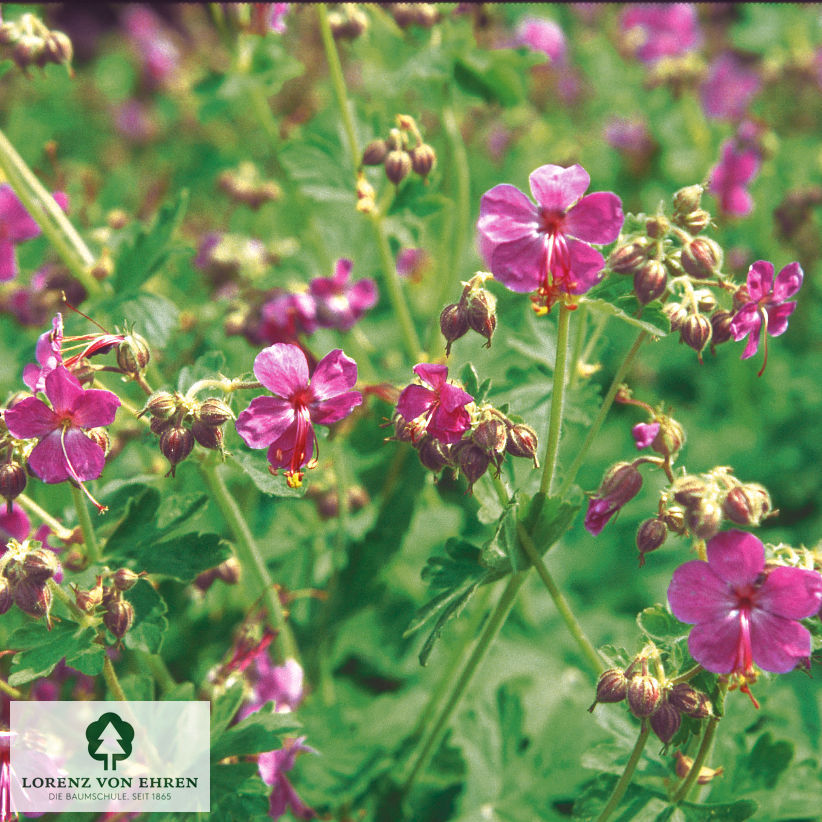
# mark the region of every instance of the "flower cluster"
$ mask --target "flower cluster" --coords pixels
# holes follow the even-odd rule
[[[471,329],[486,339],[485,347],[490,347],[497,321],[496,314],[496,298],[484,287],[484,283],[491,275],[479,271],[470,281],[466,282],[459,302],[447,305],[440,314],[440,329],[446,340],[446,356],[450,356],[451,345]]]

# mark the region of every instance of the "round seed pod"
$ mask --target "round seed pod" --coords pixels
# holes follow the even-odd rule
[[[412,166],[412,159],[406,151],[399,149],[389,151],[385,159],[384,164],[386,175],[391,182],[397,185],[411,172]]]
[[[108,606],[107,610],[103,617],[103,621],[105,625],[117,639],[121,639],[131,627],[133,623],[135,614],[133,606],[126,600],[119,599],[111,602]]]
[[[638,718],[650,717],[658,708],[662,700],[662,694],[659,682],[655,677],[647,674],[639,674],[627,680],[626,697],[631,712]]]
[[[627,692],[628,679],[623,671],[617,668],[611,668],[603,672],[598,679],[596,690],[596,697],[594,702],[587,711],[592,712],[598,703],[617,703],[625,699]]]
[[[664,745],[671,741],[681,725],[681,715],[679,711],[666,700],[663,700],[650,718],[650,725],[652,730]]]

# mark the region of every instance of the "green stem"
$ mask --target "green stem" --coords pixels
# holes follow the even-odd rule
[[[140,650],[136,650],[135,653],[137,658],[143,666],[147,667],[158,684],[162,692],[167,692],[176,687],[176,683],[160,654],[153,654]]]
[[[73,534],[72,530],[65,527],[26,495],[20,494],[16,499],[20,506],[36,516],[53,531],[57,538],[63,540],[67,540],[71,538]]]
[[[703,667],[699,664],[697,664],[668,682],[672,686],[682,682],[687,682],[703,670]]]
[[[210,460],[199,463],[201,473],[225,519],[234,537],[241,564],[245,571],[252,574],[261,590],[269,624],[276,635],[272,643],[277,664],[282,664],[288,659],[299,660],[298,650],[264,560],[245,520],[235,500],[228,490],[222,477],[219,472],[219,466]]]
[[[407,794],[415,781],[435,751],[447,728],[450,718],[461,700],[474,674],[484,659],[510,611],[520,588],[527,578],[527,571],[512,574],[474,649],[453,686],[448,699],[439,710],[432,724],[417,749],[410,772],[402,788],[403,794]]]
[[[52,579],[48,579],[48,585],[53,595],[63,603],[69,611],[74,619],[83,627],[97,627],[99,623],[99,619],[83,611],[66,591]]]
[[[100,294],[101,284],[91,276],[89,269],[95,262],[95,258],[53,197],[43,186],[2,131],[0,129],[0,165],[10,185],[26,210],[40,227],[65,264],[91,295]]]
[[[116,700],[123,701],[127,701],[127,698],[118,679],[110,658],[106,655],[104,658],[103,675],[109,689],[114,696]]]
[[[616,784],[610,798],[595,822],[605,822],[611,814],[617,807],[629,785],[644,748],[649,736],[650,728],[648,720],[642,720],[641,730],[624,771],[619,780]]]
[[[641,331],[635,340],[631,348],[614,376],[610,387],[603,401],[597,416],[590,428],[558,492],[558,496],[564,497],[573,483],[579,470],[583,463],[591,446],[606,418],[618,389],[622,383],[639,350],[649,335],[647,331]]]
[[[88,558],[93,563],[98,563],[101,559],[101,554],[100,549],[82,492],[76,485],[71,484],[72,496],[80,527],[82,532]]]
[[[549,426],[540,492],[544,494],[550,494],[556,471],[563,414],[568,362],[570,317],[571,312],[566,306],[561,304],[558,322],[557,341],[557,350],[553,381]]]
[[[17,700],[23,700],[24,696],[22,692],[10,685],[4,680],[0,678],[0,691],[12,699]]]
[[[579,366],[584,360],[582,355],[585,333],[587,326],[587,311],[584,303],[582,303],[577,310],[578,317],[572,343],[572,356],[571,361],[574,365],[569,376],[569,389],[575,388],[580,376],[580,371]]]

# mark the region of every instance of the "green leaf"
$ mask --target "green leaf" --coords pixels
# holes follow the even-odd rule
[[[222,373],[226,363],[224,353],[220,351],[209,351],[196,359],[193,364],[184,366],[180,369],[177,382],[177,390],[184,393],[196,382],[202,379],[218,378]]]
[[[162,267],[169,254],[169,246],[174,233],[181,223],[188,205],[188,192],[183,188],[174,200],[163,205],[149,228],[143,227],[131,243],[120,252],[111,281],[115,292],[135,291]]]
[[[656,604],[641,611],[637,616],[637,623],[640,629],[649,637],[653,639],[667,641],[676,640],[688,635],[692,626],[678,621],[662,604]]]
[[[475,583],[470,585],[458,596],[447,604],[442,610],[431,632],[425,641],[419,655],[419,661],[422,666],[426,666],[429,658],[446,624],[459,616],[478,588],[480,583]]]
[[[355,194],[346,165],[339,161],[342,152],[339,146],[334,146],[317,138],[313,138],[307,141],[290,142],[278,154],[278,160],[306,197],[323,202],[341,202],[354,204]]]
[[[744,799],[730,803],[714,804],[698,804],[686,802],[681,803],[679,807],[682,811],[687,822],[740,822],[753,816],[759,807],[757,801]]]
[[[67,663],[73,666],[76,660],[84,668],[83,672],[97,674],[102,670],[103,659],[101,654],[88,653],[92,648],[96,633],[92,626],[83,627],[66,619],[53,625],[50,631],[42,620],[21,626],[10,636],[7,643],[10,648],[20,649],[12,661],[9,684],[16,687],[41,677],[48,676],[60,660],[65,658]],[[94,671],[98,660],[100,666]]]
[[[267,713],[257,711],[236,725],[225,731],[212,743],[211,752],[212,761],[218,761],[229,756],[247,755],[275,750],[282,746],[281,736],[298,730],[301,726],[292,713]]]
[[[497,102],[505,106],[513,106],[523,101],[527,92],[527,71],[531,66],[543,61],[544,57],[522,51],[507,49],[496,49],[492,51],[477,51],[467,52],[456,58],[453,71],[456,83],[465,93],[480,97],[487,102]]]
[[[575,502],[564,500],[558,497],[549,497],[541,492],[534,495],[530,502],[521,513],[521,520],[531,536],[537,550],[542,555],[568,530],[581,507],[581,502]]]
[[[96,676],[102,671],[105,660],[105,650],[102,646],[94,644],[90,647],[72,656],[71,667],[89,676]]]
[[[299,488],[293,488],[288,485],[285,476],[281,471],[276,477],[268,470],[268,463],[263,454],[255,454],[248,451],[242,450],[233,453],[227,457],[227,462],[232,463],[242,470],[252,481],[259,491],[273,496],[298,498],[305,495],[308,484],[304,482]]]
[[[451,589],[482,576],[485,570],[481,564],[481,550],[466,540],[451,537],[447,540],[444,547],[447,556],[434,556],[429,558],[421,573],[422,579],[428,582],[432,589]]]
[[[126,593],[125,598],[132,604],[135,614],[133,625],[124,638],[124,643],[127,648],[142,650],[152,654],[159,653],[162,646],[164,634],[168,627],[168,621],[165,616],[167,609],[165,601],[150,583],[146,579],[141,579]]]
[[[93,313],[97,316],[103,315],[110,319],[112,323],[122,324],[124,319],[133,325],[135,332],[148,339],[152,347],[161,348],[168,343],[174,330],[176,330],[179,312],[176,306],[163,296],[145,291],[129,291],[101,301],[94,306]]]
[[[652,303],[644,307],[641,318],[627,313],[623,308],[602,299],[587,299],[583,302],[591,312],[604,316],[613,316],[656,337],[666,336],[670,331],[670,322],[660,307]],[[630,305],[630,299],[626,300]]]
[[[483,565],[494,570],[506,573],[512,570],[519,571],[529,567],[530,563],[521,548],[517,531],[518,521],[519,501],[515,496],[507,504],[497,524],[494,535],[483,548],[481,559]]]
[[[773,787],[780,776],[789,766],[794,756],[794,747],[792,743],[786,740],[773,740],[770,732],[765,732],[757,740],[749,756],[747,767],[745,771],[752,781],[763,787]]]
[[[162,693],[162,700],[167,701],[196,701],[196,690],[193,682],[182,682]],[[212,703],[212,712],[213,708],[214,703]]]
[[[251,761],[221,765],[212,765],[210,785],[211,797],[211,814],[229,822],[249,822],[259,817],[268,818],[270,787],[265,785],[259,776],[257,764]]]
[[[237,682],[221,694],[212,702],[210,727],[212,742],[222,734],[236,714],[242,704],[245,694],[243,683]]]
[[[462,368],[459,373],[459,378],[463,385],[466,391],[476,399],[480,389],[479,377],[475,367],[471,362],[467,362]]]
[[[443,210],[450,202],[447,198],[431,191],[431,186],[422,180],[414,178],[407,181],[400,187],[387,212],[388,217],[408,212],[420,217],[426,217]]]

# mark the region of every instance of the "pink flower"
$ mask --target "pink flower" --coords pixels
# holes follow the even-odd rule
[[[590,498],[584,522],[585,529],[594,536],[598,535],[612,517],[616,515],[626,503],[635,497],[641,488],[643,480],[641,475],[634,464],[622,462],[611,467],[606,473],[596,494]]]
[[[465,406],[473,401],[473,397],[462,389],[447,382],[448,368],[443,365],[420,363],[412,368],[424,385],[409,385],[400,394],[397,405],[397,412],[420,433],[425,432],[444,443],[453,443],[459,441],[464,433],[470,426],[470,416]]]
[[[105,508],[93,499],[82,483],[100,477],[105,463],[103,448],[84,433],[86,429],[108,425],[113,422],[120,400],[114,393],[99,389],[83,390],[78,380],[61,364],[45,377],[45,394],[51,404],[51,408],[36,397],[25,398],[4,412],[6,425],[12,436],[22,439],[39,439],[28,458],[28,467],[45,483],[57,483],[70,479],[76,481],[99,510]]]
[[[653,63],[663,57],[679,56],[697,48],[701,40],[695,8],[692,4],[677,3],[667,4],[652,4],[630,5],[624,8],[620,20],[620,26],[624,37],[634,55],[644,63]]]
[[[271,31],[282,34],[286,31],[287,27],[285,22],[285,18],[290,9],[290,3],[283,3],[271,3],[269,13],[268,26]]]
[[[397,274],[402,277],[406,277],[410,279],[414,282],[420,282],[424,272],[430,267],[431,261],[430,256],[427,251],[421,248],[404,248],[398,253],[396,263]]]
[[[146,5],[130,5],[124,13],[124,26],[143,62],[143,71],[153,83],[161,83],[177,69],[180,58],[179,50],[169,36],[160,18]]]
[[[282,665],[273,665],[267,651],[267,644],[254,659],[254,668],[249,672],[253,685],[252,697],[248,704],[240,710],[239,720],[258,710],[269,701],[275,702],[275,712],[287,713],[296,710],[304,697],[304,676],[302,667],[295,659],[289,659]]]
[[[774,279],[774,266],[769,262],[761,260],[750,265],[747,277],[747,293],[750,300],[740,307],[732,319],[730,329],[735,341],[739,341],[748,335],[748,341],[741,357],[745,360],[758,352],[760,332],[764,324],[764,361],[759,376],[764,372],[767,361],[767,336],[779,336],[787,330],[789,316],[793,313],[796,307],[796,301],[786,301],[798,292],[802,284],[804,275],[801,266],[796,262],[786,265]]]
[[[255,359],[254,372],[258,380],[275,395],[254,398],[236,420],[236,430],[250,448],[268,448],[267,457],[272,469],[286,468],[286,477],[290,486],[297,487],[301,484],[304,466],[313,467],[315,436],[312,423],[327,425],[337,422],[350,414],[354,407],[362,404],[362,393],[351,390],[357,381],[357,365],[338,348],[330,352],[318,363],[309,383],[308,363],[302,350],[294,345],[279,343],[262,350]]]
[[[10,512],[5,504],[0,503],[0,556],[5,552],[7,541],[12,538],[20,542],[27,538],[31,530],[31,522],[23,509],[16,503],[12,503]]]
[[[754,149],[738,147],[733,138],[722,143],[720,163],[711,171],[709,192],[718,198],[721,211],[729,216],[746,216],[753,210],[753,200],[745,186],[758,174],[760,163],[759,153]]]
[[[0,281],[7,281],[14,278],[18,272],[15,245],[26,240],[39,236],[41,232],[39,226],[26,210],[9,184],[3,183],[0,187]],[[68,207],[68,200],[64,192],[54,192],[52,196],[64,212]]]
[[[651,445],[659,431],[660,427],[660,423],[655,422],[651,423],[640,423],[634,426],[632,430],[632,435],[635,441],[637,449],[643,449]]]
[[[309,291],[315,302],[317,320],[320,326],[345,331],[350,330],[366,311],[377,303],[377,287],[373,279],[366,278],[350,284],[352,261],[347,259],[338,259],[333,277],[319,277],[312,279],[309,285]]]
[[[764,545],[753,535],[736,529],[718,534],[707,542],[707,561],[693,560],[676,569],[668,590],[668,598],[673,614],[681,621],[696,624],[689,634],[688,645],[691,655],[708,671],[721,674],[739,674],[745,677],[752,677],[754,664],[765,670],[778,673],[788,672],[811,655],[810,633],[796,621],[815,614],[822,604],[822,576],[814,571],[788,567],[766,567]]]
[[[712,63],[707,77],[702,85],[701,92],[702,107],[707,117],[720,119],[737,120],[744,116],[751,101],[761,88],[761,80],[758,74],[745,66],[741,60],[732,53],[723,53]]]
[[[253,331],[258,343],[295,342],[300,334],[309,335],[314,333],[318,327],[316,302],[310,294],[284,292],[276,294],[261,307],[260,314],[261,318],[258,325]]]
[[[306,737],[302,737],[285,739],[283,749],[261,754],[258,760],[258,770],[264,783],[273,787],[270,797],[269,815],[275,820],[279,819],[289,810],[296,818],[305,820],[312,819],[316,816],[315,812],[302,801],[286,776],[287,772],[293,769],[297,754],[302,752],[315,753],[317,751],[304,744]]]
[[[546,55],[552,63],[563,63],[566,55],[566,41],[565,36],[560,26],[552,20],[530,16],[525,16],[519,23],[516,30],[516,45],[525,45],[533,51],[540,52]]]
[[[516,187],[506,184],[499,185],[482,195],[478,225],[481,251],[495,277],[511,290],[519,293],[538,292],[535,302],[548,311],[557,299],[586,292],[600,279],[605,259],[590,243],[603,244],[616,240],[624,220],[620,199],[611,192],[598,192],[582,197],[590,183],[590,176],[579,164],[566,168],[554,165],[543,165],[531,173],[529,181],[537,206]]]

